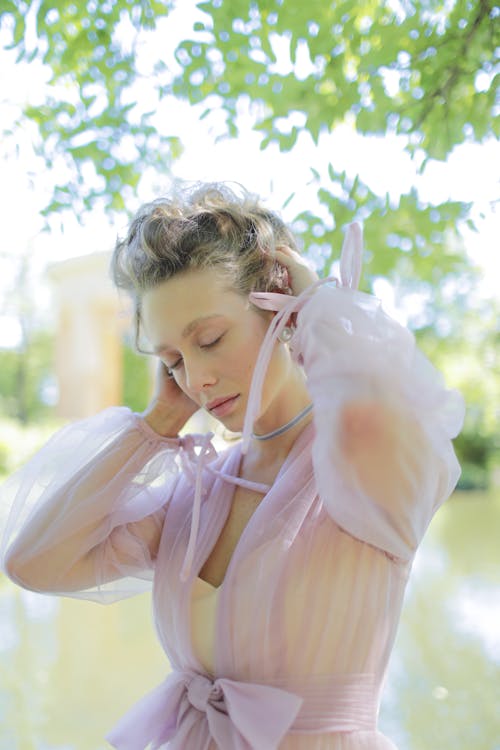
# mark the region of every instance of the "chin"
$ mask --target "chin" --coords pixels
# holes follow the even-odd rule
[[[236,435],[240,435],[243,431],[243,423],[240,419],[222,418],[216,418],[216,421],[223,426],[226,431],[233,433],[236,437]]]

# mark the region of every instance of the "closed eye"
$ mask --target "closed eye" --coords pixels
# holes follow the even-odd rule
[[[210,342],[207,344],[202,345],[201,348],[205,349],[214,347],[223,337],[224,334],[223,334],[217,338],[211,342]]]
[[[200,348],[205,349],[209,349],[215,346],[220,342],[224,335],[223,334],[211,342],[200,346]],[[179,368],[182,363],[183,359],[181,356],[173,365],[166,365],[169,372],[173,371]]]

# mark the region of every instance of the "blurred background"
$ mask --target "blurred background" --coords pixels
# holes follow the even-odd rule
[[[153,363],[133,351],[128,300],[115,293],[108,276],[110,252],[138,206],[164,193],[178,180],[233,180],[258,193],[292,225],[319,274],[335,274],[346,224],[363,221],[366,247],[361,288],[380,297],[386,310],[414,331],[420,347],[467,400],[466,426],[454,444],[463,469],[458,489],[434,519],[416,560],[383,703],[381,725],[403,750],[499,750],[500,618],[499,522],[500,518],[500,378],[499,205],[500,125],[499,82],[500,11],[488,0],[365,3],[280,0],[168,0],[61,2],[0,0],[0,230],[0,478],[15,470],[62,424],[120,403],[139,411],[148,404]],[[135,699],[162,680],[169,668],[150,623],[150,600],[147,594],[109,607],[23,592],[0,575],[0,750],[102,750],[104,733]]]

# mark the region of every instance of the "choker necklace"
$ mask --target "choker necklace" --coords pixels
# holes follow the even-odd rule
[[[252,431],[252,438],[262,441],[267,440],[282,434],[291,428],[295,425],[304,417],[311,412],[313,408],[313,404],[311,403],[302,411],[298,414],[290,421],[284,425],[269,433],[262,435],[257,435]]]

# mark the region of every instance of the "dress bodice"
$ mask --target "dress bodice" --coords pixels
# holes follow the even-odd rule
[[[220,587],[216,587],[197,576],[194,582],[191,594],[191,627],[192,647],[195,654],[207,673],[214,675],[214,646],[215,640],[216,610]]]

